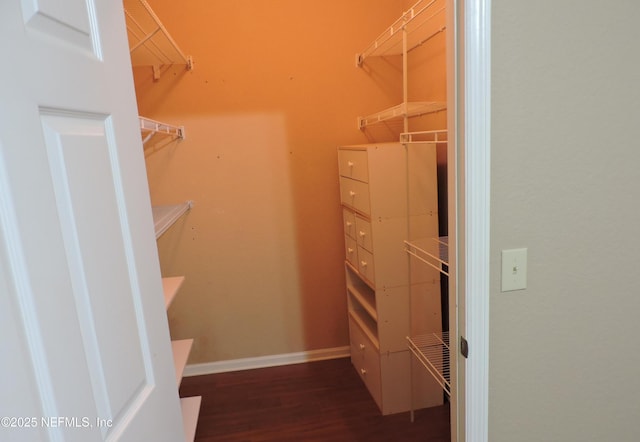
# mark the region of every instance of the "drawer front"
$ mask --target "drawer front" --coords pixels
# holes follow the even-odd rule
[[[368,182],[368,169],[367,152],[363,150],[342,150],[338,150],[339,170],[340,175],[364,182]]]
[[[350,353],[352,362],[360,374],[360,368],[364,367],[365,353],[366,349],[373,346],[372,345],[369,340],[364,337],[364,335],[352,318],[349,318],[350,342]]]
[[[369,188],[367,183],[362,182],[348,178],[340,177],[341,202],[346,206],[353,208],[365,214],[370,214]]]
[[[349,263],[355,267],[357,267],[357,245],[356,240],[350,237],[345,235],[345,253],[346,259]]]
[[[356,215],[355,218],[355,232],[357,244],[367,250],[373,253],[373,247],[372,232],[371,223],[366,219],[360,216]]]
[[[343,217],[344,233],[354,239],[356,239],[356,224],[355,213],[349,209],[343,208]]]
[[[374,265],[373,254],[362,247],[358,245],[357,249],[358,259],[357,266],[359,274],[365,279],[369,281],[370,283],[375,284],[375,278]]]
[[[380,409],[382,409],[382,394],[380,372],[381,374],[379,353],[354,320],[351,317],[349,322],[351,350],[351,360],[357,372],[361,378]]]

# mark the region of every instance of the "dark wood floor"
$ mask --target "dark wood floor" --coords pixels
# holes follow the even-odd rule
[[[415,441],[450,442],[449,405],[416,411],[414,424],[410,422],[408,412],[383,417],[347,358],[339,359],[278,367],[184,378],[180,390],[181,396],[203,396],[196,436],[197,442],[230,441]]]

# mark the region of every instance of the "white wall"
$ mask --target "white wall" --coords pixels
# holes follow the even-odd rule
[[[492,14],[492,131],[490,373],[489,440],[493,442],[560,441],[631,441],[640,438],[640,354],[634,334],[640,311],[640,292],[637,281],[640,244],[640,148],[640,61],[638,55],[640,39],[640,3],[630,1],[594,2],[494,0]],[[500,250],[528,246],[528,290],[500,293]]]

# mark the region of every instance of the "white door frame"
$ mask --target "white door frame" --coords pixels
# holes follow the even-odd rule
[[[449,11],[447,36],[448,80],[448,124],[449,132],[448,165],[449,213],[456,216],[449,216],[450,248],[450,323],[455,323],[456,338],[451,342],[452,378],[453,385],[451,401],[451,440],[457,442],[487,442],[488,436],[489,284],[490,230],[490,72],[490,16],[491,0],[448,0],[447,7]],[[464,360],[459,352],[459,336],[465,337],[469,345],[469,358]]]
[[[457,5],[458,30],[457,35],[458,62],[457,75],[458,94],[456,106],[458,171],[463,175],[458,191],[460,214],[457,230],[462,239],[458,245],[459,261],[462,270],[458,275],[458,287],[464,291],[464,325],[469,346],[469,357],[466,361],[464,374],[465,392],[464,427],[460,439],[469,442],[488,442],[488,380],[489,358],[489,314],[490,274],[489,270],[490,246],[490,191],[491,53],[491,0],[458,0]]]

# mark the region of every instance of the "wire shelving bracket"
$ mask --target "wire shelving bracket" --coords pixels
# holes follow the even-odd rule
[[[144,117],[139,117],[140,130],[143,135],[143,145],[147,143],[155,134],[164,134],[180,139],[185,139],[185,131],[184,126],[177,126],[164,123]]]

